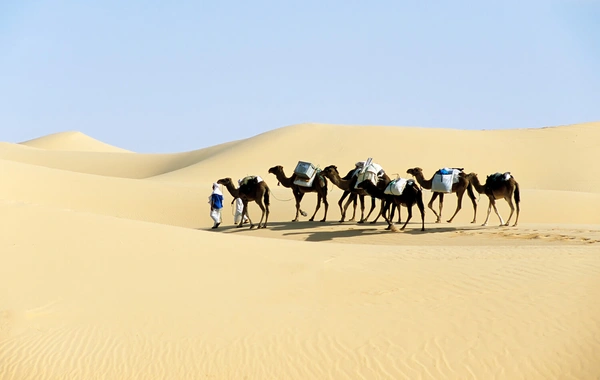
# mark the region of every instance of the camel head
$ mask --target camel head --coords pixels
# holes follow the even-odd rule
[[[416,177],[417,175],[422,174],[423,169],[419,167],[415,167],[407,170],[407,173],[412,175]]]
[[[227,185],[232,183],[232,179],[229,177],[225,178],[223,178],[218,180],[217,183],[221,185],[227,186]]]
[[[332,175],[337,174],[339,177],[339,173],[336,166],[335,165],[331,165],[326,167],[322,170],[322,174],[328,177]]]
[[[283,167],[280,165],[276,165],[278,166],[271,167],[268,171],[268,173],[277,175],[277,174],[282,172],[283,171]]]

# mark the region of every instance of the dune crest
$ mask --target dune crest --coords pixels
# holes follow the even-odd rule
[[[110,145],[95,139],[79,131],[66,131],[47,135],[22,142],[19,144],[41,149],[65,151],[92,152],[130,152],[128,150]]]

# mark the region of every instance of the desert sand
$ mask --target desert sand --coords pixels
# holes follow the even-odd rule
[[[249,138],[194,151],[169,154],[139,154],[94,139],[79,132],[62,132],[19,143],[0,142],[0,367],[0,379],[594,379],[600,379],[600,122],[542,128],[476,131],[406,127],[305,124],[288,126]],[[478,198],[477,223],[471,224],[473,208],[467,196],[455,221],[447,223],[456,206],[456,195],[445,195],[442,223],[436,224],[432,211],[426,208],[425,231],[421,233],[418,210],[404,232],[387,232],[382,218],[377,224],[338,223],[340,190],[329,182],[327,222],[291,221],[295,213],[291,190],[278,185],[268,168],[281,164],[289,177],[299,159],[322,167],[335,164],[344,175],[356,162],[371,157],[392,177],[410,177],[405,170],[419,166],[428,178],[440,167],[462,167],[482,178],[491,173],[510,171],[521,186],[521,213],[518,227],[501,227],[493,212],[487,226],[481,226],[489,204],[485,195]],[[235,228],[230,197],[226,190],[222,225],[213,231],[207,201],[213,182],[222,177],[241,178],[247,175],[260,175],[272,189],[268,229]],[[316,194],[306,194],[301,206],[311,215],[316,203]],[[249,213],[256,223],[261,216],[258,207],[252,202]],[[506,201],[498,200],[499,211],[506,220],[509,210]],[[432,192],[424,190],[425,204]],[[315,219],[323,218],[324,206]]]

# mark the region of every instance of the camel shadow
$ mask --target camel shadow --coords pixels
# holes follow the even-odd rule
[[[390,232],[381,229],[375,228],[362,228],[358,229],[347,229],[336,231],[316,231],[307,233],[305,232],[292,232],[284,233],[283,236],[303,236],[307,235],[305,241],[315,242],[332,241],[335,239],[341,239],[354,237],[361,236],[376,236],[386,232],[388,233]]]
[[[360,224],[356,222],[348,222],[328,221],[324,222],[314,221],[313,222],[307,221],[293,222],[277,222],[269,223],[268,228],[278,231],[297,230],[311,229],[315,228],[324,227],[353,228],[363,228],[369,225],[367,224]],[[384,223],[378,223],[370,226],[375,226],[379,224],[384,225]]]

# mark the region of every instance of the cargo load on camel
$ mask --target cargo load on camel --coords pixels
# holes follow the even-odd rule
[[[322,186],[324,186],[324,178],[320,174],[321,170],[311,163],[303,161],[299,161],[294,171],[296,177],[293,183],[296,185],[306,187],[312,187],[313,183],[316,178],[320,181]]]
[[[407,185],[411,187],[415,180],[402,178],[398,178],[393,180],[392,180],[385,189],[384,192],[386,194],[398,196],[402,195],[403,192]]]
[[[510,172],[508,172],[502,173],[498,172],[488,176],[487,177],[485,186],[492,186],[492,187],[496,184],[500,182],[508,181],[512,176]]]
[[[447,193],[451,193],[453,184],[458,183],[460,173],[462,173],[462,169],[456,168],[440,168],[434,175],[432,181],[432,186],[431,191],[436,192]]]
[[[367,161],[360,161],[355,164],[357,168],[355,172],[358,177],[354,188],[358,188],[358,184],[366,180],[370,181],[375,185],[377,185],[379,179],[385,172],[381,166],[373,162],[372,163],[372,158],[368,158]]]
[[[238,180],[239,190],[240,193],[244,194],[248,194],[252,191],[253,187],[264,180],[259,176],[247,176],[243,178]]]

